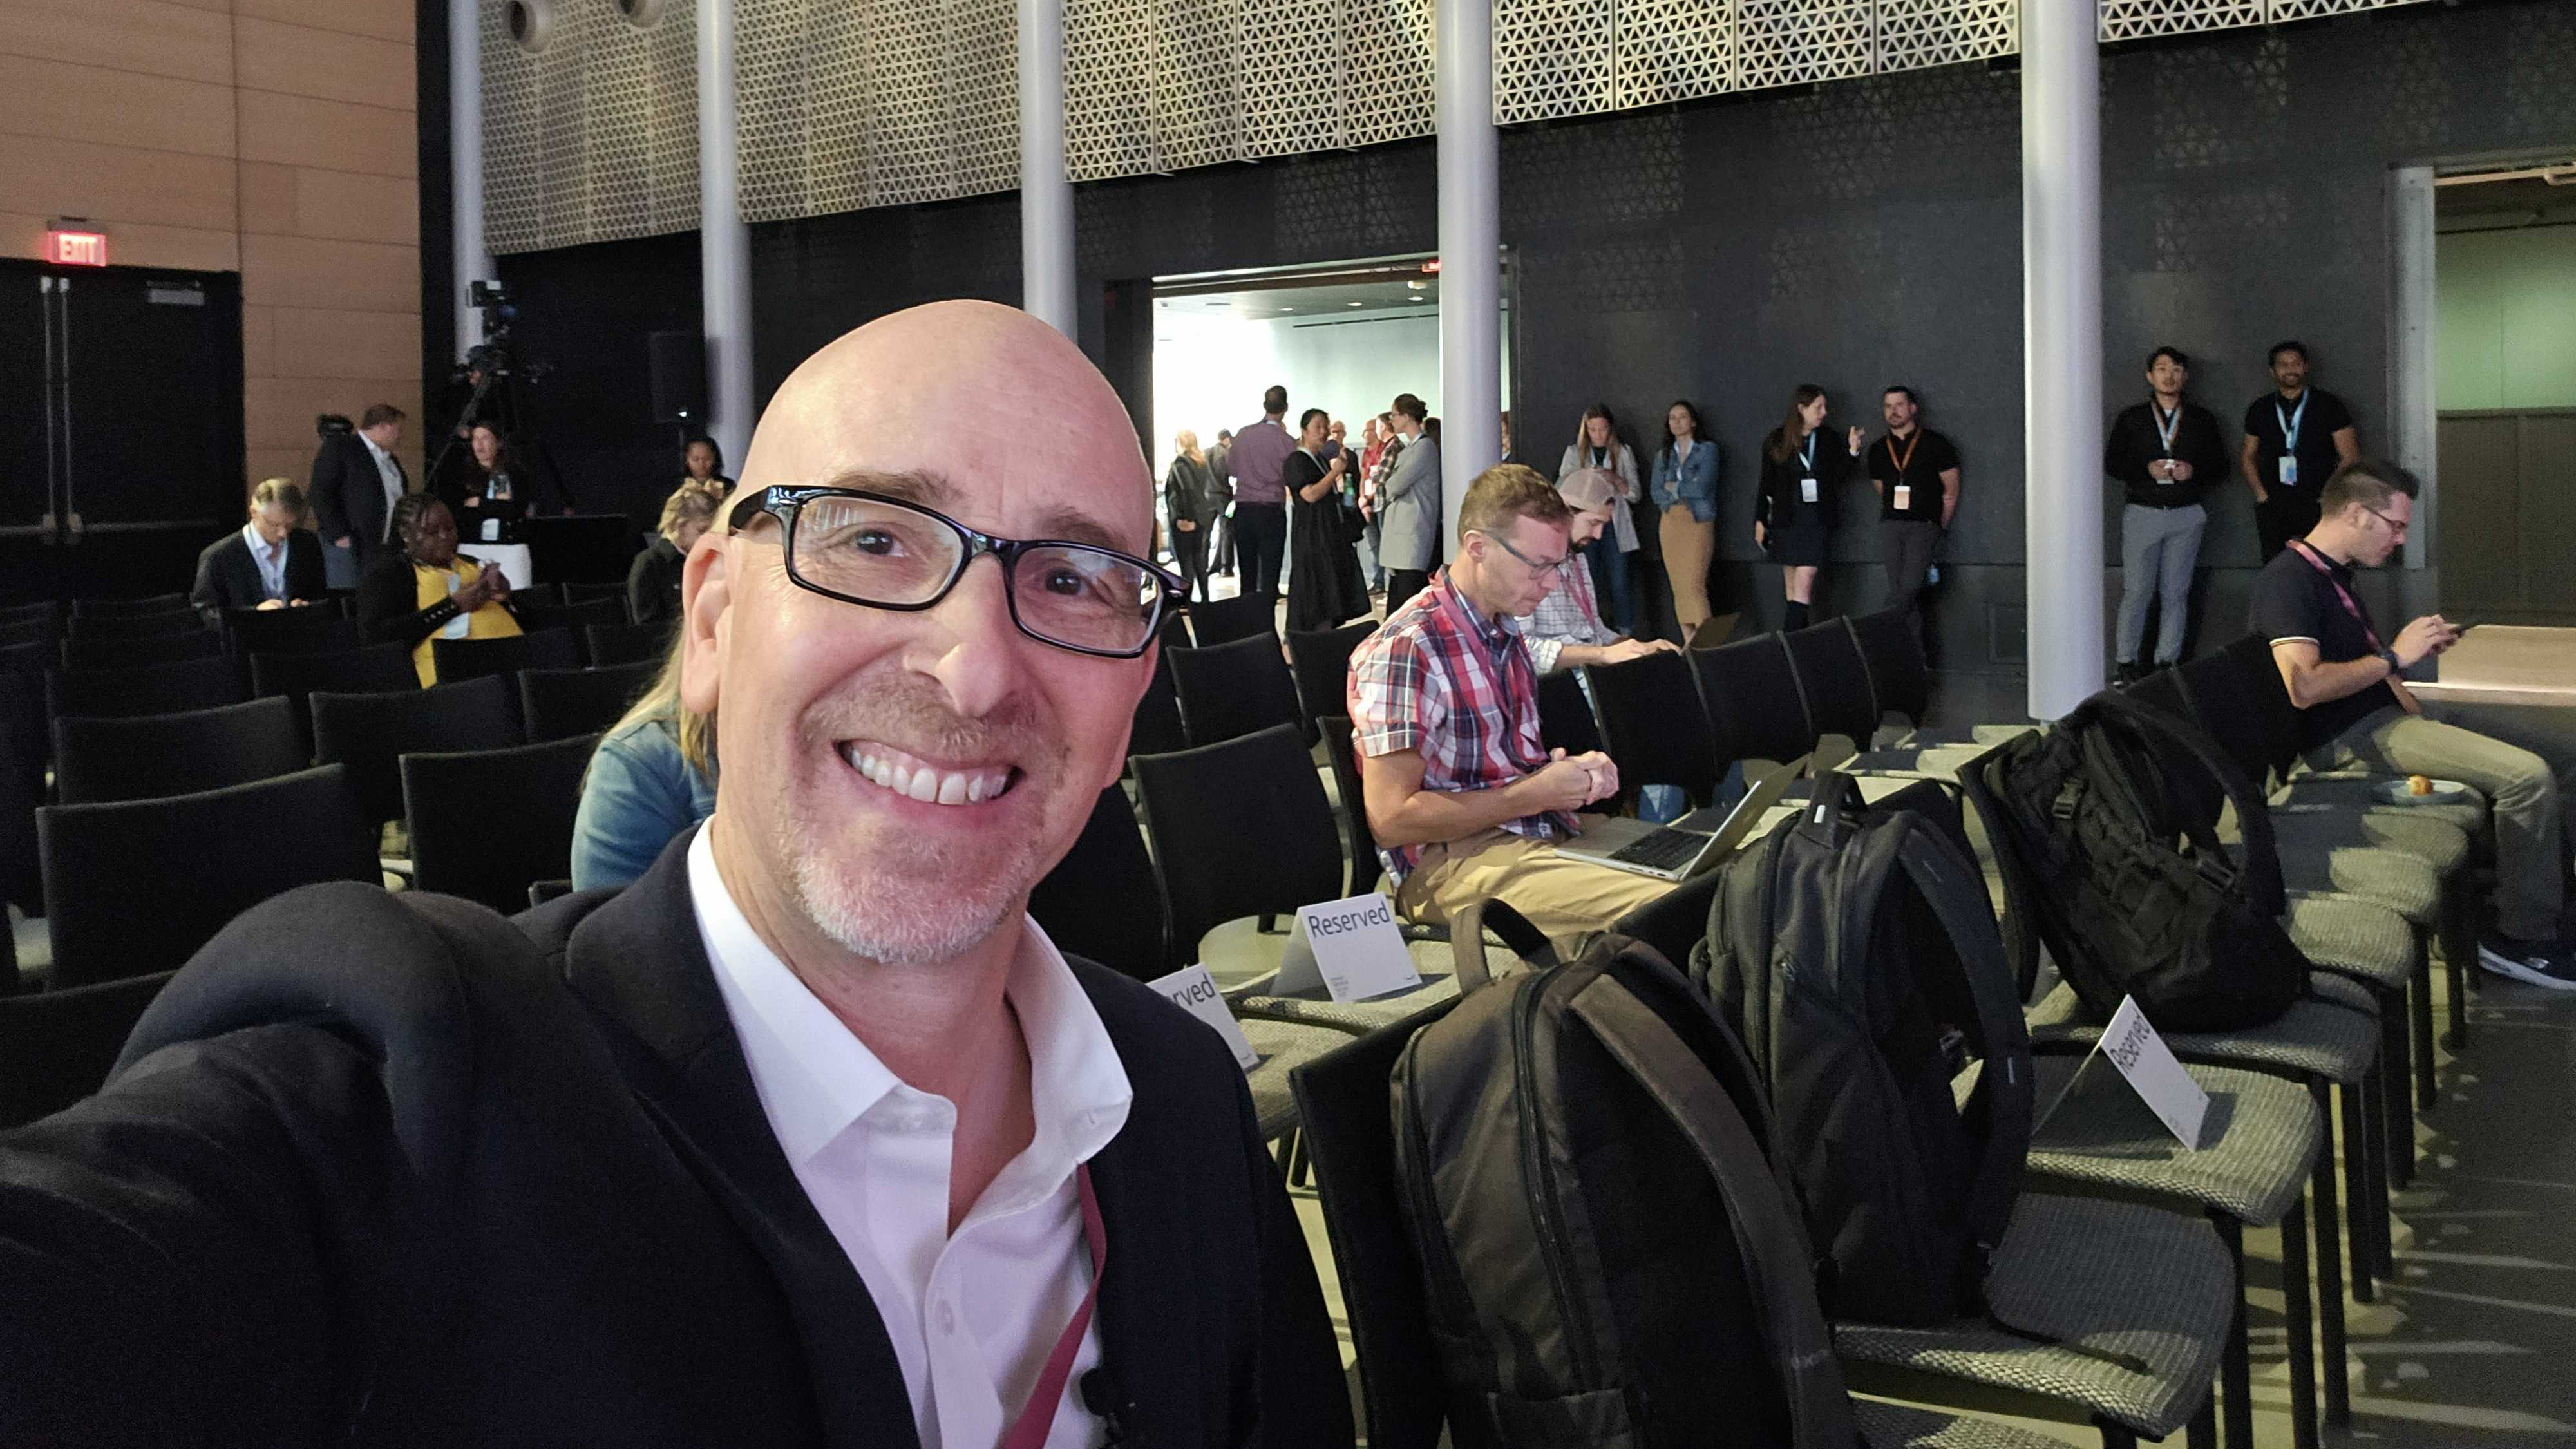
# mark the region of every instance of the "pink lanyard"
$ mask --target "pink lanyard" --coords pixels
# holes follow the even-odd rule
[[[2304,540],[2292,540],[2289,545],[2314,568],[2326,576],[2336,592],[2345,610],[2362,626],[2371,648],[2375,653],[2384,647],[2355,599],[2334,575],[2332,570]]]
[[[1092,1263],[1092,1279],[1089,1289],[1057,1341],[1023,1411],[1001,1440],[999,1449],[1042,1449],[1051,1431],[1075,1357],[1090,1326],[1106,1261],[1105,1230],[1086,1163],[1077,1168],[1076,1180],[1083,1216],[1085,1237]]]

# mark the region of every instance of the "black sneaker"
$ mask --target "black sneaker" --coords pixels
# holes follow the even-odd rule
[[[2498,934],[2489,934],[2480,943],[2479,963],[2485,970],[2503,977],[2558,991],[2576,991],[2576,959],[2563,945],[2518,940]]]

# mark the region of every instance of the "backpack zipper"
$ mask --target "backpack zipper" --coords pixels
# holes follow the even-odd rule
[[[1531,1188],[1540,1240],[1540,1256],[1553,1289],[1577,1376],[1586,1388],[1608,1387],[1599,1367],[1599,1356],[1590,1334],[1588,1317],[1577,1311],[1578,1300],[1567,1280],[1565,1257],[1567,1234],[1558,1218],[1553,1179],[1545,1171],[1532,1053],[1537,1006],[1532,998],[1553,973],[1540,972],[1523,976],[1511,1007],[1523,1177]]]

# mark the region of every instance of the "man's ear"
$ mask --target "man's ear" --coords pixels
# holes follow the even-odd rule
[[[684,564],[682,584],[683,627],[683,654],[680,693],[682,706],[699,715],[712,715],[716,710],[721,667],[720,624],[729,605],[730,585],[728,547],[731,537],[711,530],[694,545]]]

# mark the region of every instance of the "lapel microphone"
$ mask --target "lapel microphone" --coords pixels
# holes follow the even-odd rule
[[[1137,1449],[1136,1442],[1129,1437],[1123,1416],[1133,1413],[1133,1406],[1121,1397],[1115,1380],[1106,1368],[1095,1368],[1082,1376],[1078,1383],[1082,1403],[1087,1411],[1102,1422],[1105,1449]]]

